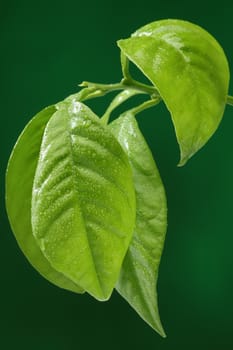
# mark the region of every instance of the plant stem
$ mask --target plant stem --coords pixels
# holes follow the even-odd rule
[[[120,55],[121,61],[121,63],[123,76],[125,79],[129,79],[131,78],[129,70],[129,61],[126,55],[121,51],[121,57]]]
[[[116,96],[111,103],[104,114],[101,119],[104,124],[108,123],[111,112],[116,108],[122,103],[132,96],[138,94],[150,94],[151,99],[126,112],[132,113],[135,115],[140,112],[146,109],[156,105],[161,101],[161,97],[155,87],[145,84],[139,82],[131,78],[130,75],[125,74],[121,82],[113,84],[103,84],[95,83],[84,81],[78,86],[85,87],[80,92],[76,94],[69,97],[68,99],[72,99],[76,98],[80,101],[84,101],[93,98],[102,96],[110,92],[118,90],[124,90]],[[128,71],[125,65],[125,67],[125,73]]]
[[[79,86],[88,88],[92,88],[101,91],[103,95],[109,92],[115,91],[118,90],[126,90],[124,89],[138,91],[146,94],[153,95],[153,97],[155,97],[159,96],[159,94],[155,87],[145,84],[139,82],[130,78],[123,78],[120,83],[110,84],[101,84],[84,81]]]
[[[146,101],[139,105],[127,111],[126,113],[131,113],[135,115],[147,109],[156,105],[162,100],[161,97],[156,97],[158,98],[154,98],[150,100]]]
[[[135,95],[140,93],[140,92],[133,90],[131,90],[127,89],[129,90],[124,90],[119,93],[115,97],[110,104],[104,114],[101,118],[101,121],[105,124],[107,124],[109,120],[111,114],[114,109],[115,109],[121,104],[131,97]]]

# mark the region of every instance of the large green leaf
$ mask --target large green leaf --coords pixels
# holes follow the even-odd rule
[[[7,210],[12,230],[21,249],[29,261],[38,272],[51,282],[60,287],[80,293],[83,290],[77,286],[60,273],[53,269],[42,253],[32,233],[31,222],[31,202],[33,181],[38,160],[41,142],[46,123],[56,110],[54,105],[43,110],[34,117],[25,128],[19,138],[12,152],[8,165],[6,176],[6,202]]]
[[[138,30],[128,39],[118,41],[119,46],[123,52],[151,81],[155,86],[159,92],[171,114],[181,152],[180,166],[182,165],[196,152],[205,144],[217,128],[221,120],[225,105],[227,95],[229,79],[229,70],[227,60],[222,49],[215,39],[207,32],[198,26],[188,22],[179,20],[161,20],[149,24]]]
[[[109,127],[124,149],[129,158],[133,173],[136,195],[136,225],[132,240],[122,266],[120,277],[116,287],[118,291],[131,305],[147,323],[148,323],[159,333],[163,336],[165,336],[159,317],[156,286],[158,274],[158,270],[164,242],[167,224],[167,212],[165,192],[160,176],[150,151],[139,129],[134,116],[130,113],[122,116],[112,123]]]
[[[32,201],[32,222],[33,232],[43,252],[53,267],[76,283],[89,293],[99,300],[105,300],[109,298],[118,278],[121,266],[131,238],[135,222],[135,195],[132,177],[132,172],[127,157],[118,142],[107,128],[101,124],[100,119],[87,107],[81,103],[74,100],[60,104],[57,112],[52,116],[47,125],[44,133],[39,160],[34,181]]]

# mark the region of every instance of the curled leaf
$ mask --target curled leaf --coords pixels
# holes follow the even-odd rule
[[[179,166],[183,164],[204,145],[216,130],[222,118],[227,96],[229,80],[229,72],[228,63],[222,48],[210,34],[200,27],[186,21],[169,19],[151,23],[137,30],[130,38],[118,41],[118,45],[122,51],[151,81],[159,92],[171,114],[181,154]]]

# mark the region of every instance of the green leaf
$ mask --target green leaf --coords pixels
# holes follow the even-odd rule
[[[127,157],[118,142],[106,127],[102,125],[99,119],[87,106],[74,100],[60,105],[58,111],[52,116],[47,125],[44,134],[37,168],[34,181],[32,200],[32,222],[33,232],[43,253],[54,268],[76,283],[93,296],[101,301],[109,298],[118,278],[121,266],[131,238],[135,222],[135,195],[132,177],[132,172]]]
[[[118,45],[125,55],[148,77],[158,90],[166,105],[171,114],[181,152],[181,157],[179,165],[182,165],[205,144],[217,128],[221,120],[225,106],[227,96],[229,80],[229,73],[228,62],[222,49],[215,39],[207,32],[198,26],[185,21],[177,20],[163,20],[154,22],[147,25],[138,30],[128,39],[118,41]]]
[[[31,264],[41,275],[54,284],[62,288],[70,290],[79,293],[84,291],[60,273],[53,269],[42,253],[32,233],[31,222],[31,202],[33,181],[38,160],[41,142],[46,123],[56,110],[54,105],[43,110],[34,117],[27,125],[18,139],[11,155],[8,165],[6,176],[6,203],[7,211],[11,226],[16,239],[21,249]]]
[[[122,267],[120,277],[116,287],[117,290],[149,325],[157,331],[160,335],[165,336],[160,320],[157,301],[157,294],[156,287],[158,274],[158,270],[164,242],[167,224],[167,212],[165,191],[158,171],[149,148],[138,127],[135,117],[130,112],[115,120],[109,127],[125,151],[129,159],[132,168],[136,194],[136,224],[135,231]]]

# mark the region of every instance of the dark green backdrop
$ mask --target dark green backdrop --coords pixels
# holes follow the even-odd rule
[[[232,144],[233,108],[227,107],[223,121],[218,131],[206,146],[183,168],[177,168],[178,150],[170,118],[163,105],[153,110],[139,115],[138,120],[156,159],[167,191],[169,211],[169,225],[166,243],[161,265],[158,289],[161,315],[168,337],[163,339],[141,320],[131,308],[115,292],[109,302],[99,303],[87,295],[79,296],[54,287],[33,270],[20,251],[11,232],[4,208],[4,173],[9,155],[17,136],[31,116],[45,106],[60,100],[77,90],[77,84],[83,80],[102,82],[117,82],[121,77],[118,49],[115,44],[116,40],[127,36],[137,28],[153,20],[164,18],[179,18],[192,21],[204,27],[218,39],[224,48],[233,70],[233,2],[224,0],[215,3],[211,0],[180,1],[166,0],[129,1],[125,0],[91,1],[66,0],[60,1],[4,0],[0,6],[0,57],[1,163],[0,300],[0,348],[6,350],[21,348],[25,350],[114,349],[158,349],[163,350],[212,349],[233,349],[233,256],[232,252],[233,240],[232,208],[233,186],[233,149]],[[102,101],[97,103],[96,112],[101,112],[105,106]]]

